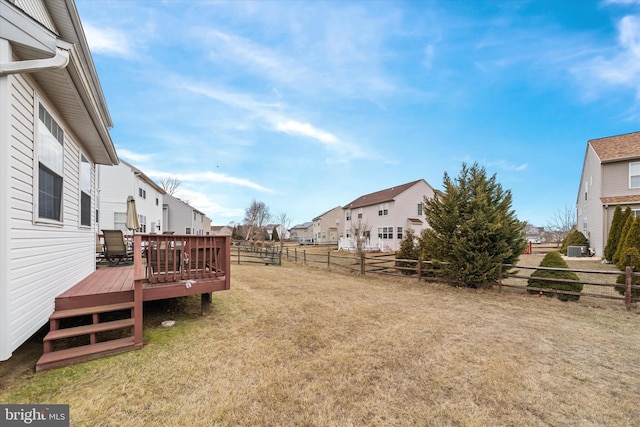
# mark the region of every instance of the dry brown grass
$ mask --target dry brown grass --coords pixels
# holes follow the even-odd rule
[[[485,290],[473,290],[398,280],[329,273],[319,268],[232,265],[232,290],[215,294],[210,316],[197,317],[198,299],[192,299],[172,329],[148,327],[143,350],[30,376],[0,391],[0,403],[70,403],[72,425],[282,426],[497,425],[521,426],[544,425],[633,425],[640,419],[640,365],[640,316],[616,305],[596,308],[544,298]],[[156,325],[167,317],[147,318]]]

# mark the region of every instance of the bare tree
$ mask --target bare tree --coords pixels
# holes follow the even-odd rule
[[[160,184],[164,191],[169,194],[173,196],[181,184],[180,180],[174,177],[164,177],[160,179]]]
[[[364,244],[370,237],[370,233],[371,227],[368,223],[368,221],[363,221],[361,217],[356,220],[352,220],[349,230],[351,235],[355,242],[356,248],[356,253],[361,254],[364,248]]]
[[[259,202],[253,199],[251,205],[245,209],[245,214],[244,223],[246,226],[246,240],[251,241],[256,240],[256,237],[262,237],[264,233],[264,228],[270,219],[271,217],[268,208],[264,202]]]
[[[556,211],[549,222],[547,223],[546,228],[550,235],[551,240],[556,242],[558,246],[575,226],[576,224],[576,214],[575,209],[568,205],[563,208]]]
[[[286,212],[281,212],[276,216],[276,220],[281,227],[281,231],[282,235],[280,235],[280,248],[281,252],[284,245],[284,236],[286,232],[289,228],[291,223],[291,219],[287,214]]]

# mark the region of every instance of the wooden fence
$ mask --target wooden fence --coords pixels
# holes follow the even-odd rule
[[[535,266],[515,265],[508,265],[509,269],[507,274],[503,277],[499,277],[498,282],[489,284],[496,287],[501,292],[506,288],[518,291],[539,292],[552,292],[557,294],[578,295],[589,298],[598,298],[623,301],[628,311],[633,303],[637,303],[640,299],[632,295],[640,293],[640,285],[632,285],[633,277],[640,277],[640,273],[633,272],[630,266],[624,271],[610,270],[558,269]],[[396,259],[394,255],[384,254],[364,254],[359,255],[343,253],[310,251],[285,248],[279,258],[291,262],[312,265],[324,266],[328,269],[347,270],[361,275],[372,274],[410,278],[420,281],[452,282],[440,275],[437,267],[432,262],[404,259]],[[557,289],[527,287],[531,273],[536,270],[574,271],[578,276],[580,281],[562,279],[544,278],[546,282],[569,283],[578,283],[583,284],[583,291],[579,293]],[[625,284],[617,284],[616,280],[619,276],[624,276]],[[619,293],[616,289],[623,289],[623,294]]]

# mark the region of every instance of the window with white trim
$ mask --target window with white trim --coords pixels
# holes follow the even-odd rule
[[[388,203],[383,203],[385,204],[380,204],[378,210],[378,214],[379,216],[383,216],[388,215]]]
[[[138,214],[138,222],[139,220],[140,227],[138,230],[138,232],[142,233],[146,233],[147,231],[147,219],[145,215]]]
[[[417,214],[418,216],[422,216],[423,214],[423,205],[422,203],[418,203],[417,206]]]
[[[379,227],[378,230],[378,238],[385,239],[393,239],[393,227]]]
[[[629,187],[632,188],[640,188],[640,162],[636,162],[634,163],[630,163],[629,166]]]
[[[91,226],[91,165],[85,156],[81,154],[80,169],[80,224],[83,226]]]
[[[62,221],[62,204],[64,149],[64,131],[42,104],[39,104],[37,134],[38,170],[38,218],[57,221]]]
[[[397,239],[403,240],[403,228],[401,227],[397,227]]]
[[[127,215],[126,212],[114,212],[114,229],[121,230],[124,234],[127,231],[126,224]]]
[[[346,221],[350,221],[351,219],[351,210],[347,210],[345,213]]]
[[[363,209],[361,208],[359,208],[357,217],[359,218],[357,219],[362,219],[363,215]]]

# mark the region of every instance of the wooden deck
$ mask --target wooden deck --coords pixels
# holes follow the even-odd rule
[[[200,294],[203,314],[208,312],[212,292],[230,289],[230,236],[209,236],[135,235],[134,240],[134,265],[102,267],[56,298],[54,312],[50,318],[50,333],[43,339],[44,353],[36,365],[36,370],[50,369],[142,347],[143,302]],[[88,344],[57,351],[55,341],[86,336]],[[103,333],[116,330],[129,331],[127,338],[101,339]],[[64,327],[63,323],[83,318],[90,318],[89,323]],[[108,313],[129,313],[122,319],[113,320]]]

